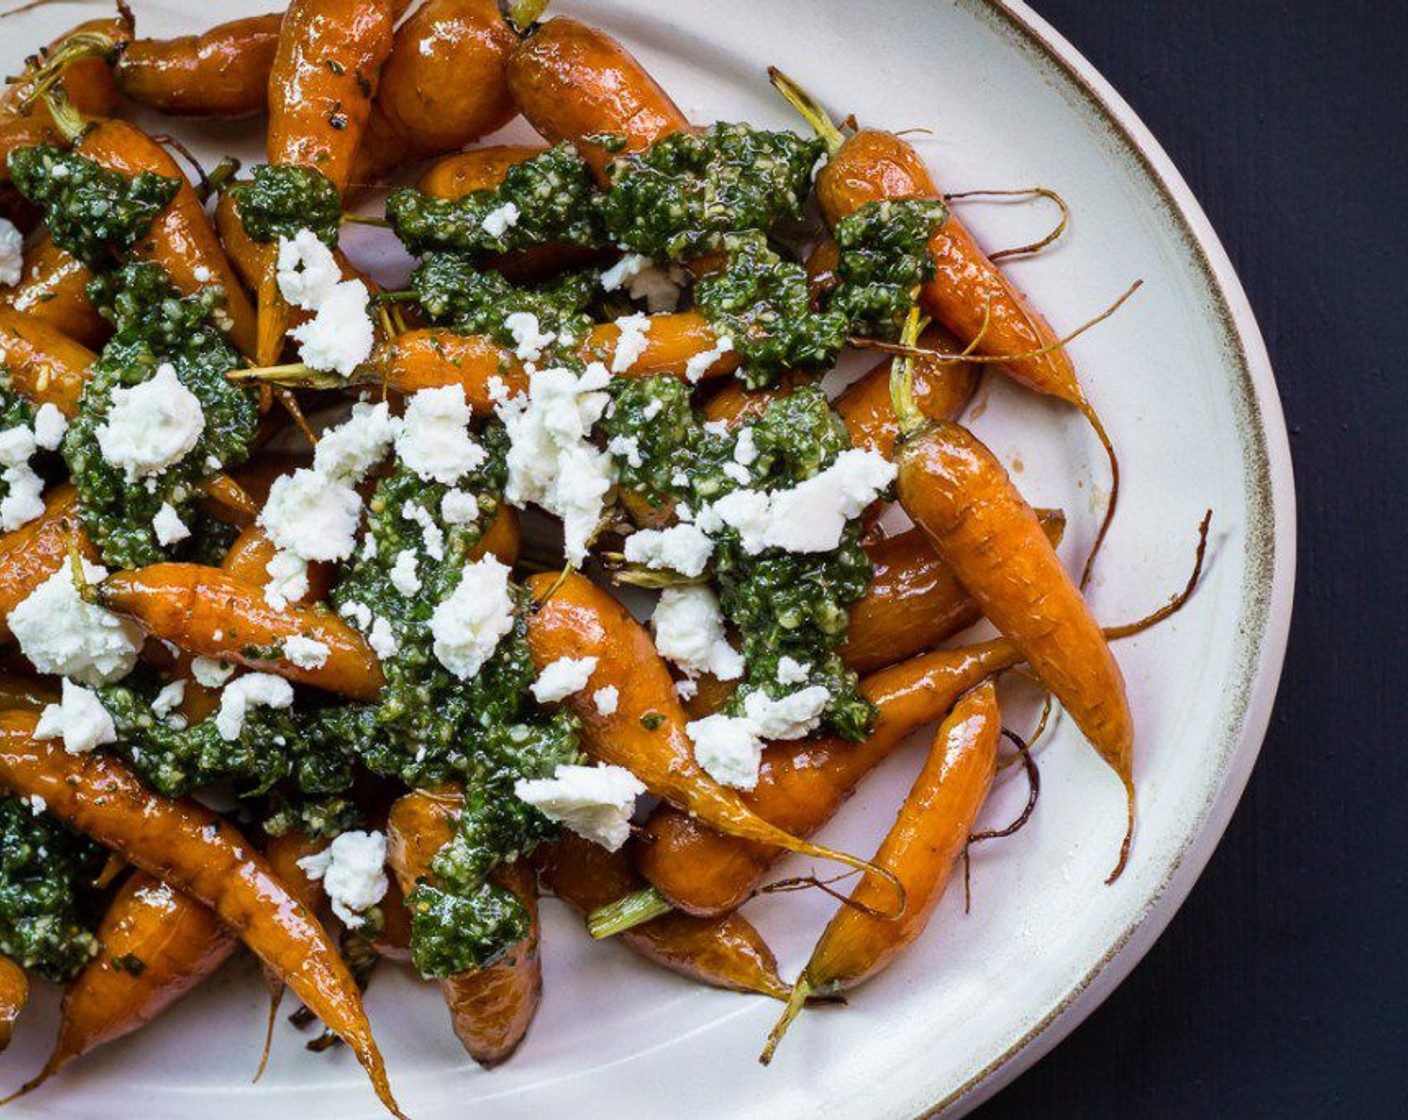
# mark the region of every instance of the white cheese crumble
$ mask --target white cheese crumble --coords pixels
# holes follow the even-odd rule
[[[537,702],[546,703],[559,701],[586,688],[598,662],[598,658],[589,656],[582,658],[561,657],[544,666],[531,686],[531,690]]]
[[[134,667],[144,636],[138,624],[83,600],[74,584],[72,565],[66,562],[15,607],[8,617],[8,625],[22,652],[39,672],[67,676],[87,685],[105,684],[126,675]],[[107,568],[82,560],[83,577],[89,584],[98,583],[108,575]]]
[[[755,432],[753,426],[747,426],[740,429],[737,433],[732,457],[734,462],[746,467],[757,460],[759,453],[756,443]]]
[[[503,322],[504,327],[514,339],[515,347],[515,356],[521,360],[530,362],[539,360],[542,355],[542,350],[556,339],[556,332],[542,332],[537,316],[531,312],[517,311],[506,316]]]
[[[47,705],[42,711],[33,733],[35,739],[62,739],[66,753],[77,754],[90,752],[97,746],[114,742],[118,739],[114,721],[93,691],[64,678],[60,703]]]
[[[338,835],[326,849],[297,860],[298,865],[312,881],[321,881],[334,912],[349,929],[359,929],[365,922],[364,913],[376,905],[385,897],[390,885],[384,870],[387,854],[387,837],[379,831],[351,831]]]
[[[648,315],[638,313],[615,320],[615,324],[620,331],[613,354],[611,372],[617,374],[629,371],[645,352],[649,345],[647,335],[652,325],[652,321]]]
[[[23,235],[10,219],[0,218],[0,286],[11,287],[19,283],[23,277]]]
[[[750,692],[744,702],[744,715],[738,716],[715,714],[686,724],[686,734],[694,745],[695,759],[709,775],[722,784],[746,790],[756,787],[763,746],[767,740],[797,739],[809,734],[819,723],[830,694],[823,686],[812,686],[776,699],[761,692]]]
[[[730,645],[727,639],[717,597],[709,587],[702,585],[664,588],[650,621],[658,652],[692,677],[708,672],[722,681],[741,678],[744,666],[742,655]]]
[[[480,512],[478,498],[474,493],[458,489],[446,490],[441,502],[441,517],[448,525],[467,525],[476,521]]]
[[[7,487],[7,494],[0,501],[0,528],[7,532],[20,528],[42,515],[45,509],[43,499],[43,478],[26,462],[5,468],[0,475]]]
[[[488,556],[465,566],[456,590],[436,606],[430,620],[434,654],[444,667],[463,681],[473,677],[493,653],[502,638],[511,631],[513,624],[513,604],[509,589],[509,568],[493,556]]]
[[[218,688],[227,682],[235,670],[235,665],[219,659],[202,655],[192,659],[190,666],[192,678],[200,685],[206,688]]]
[[[34,422],[34,440],[37,447],[46,450],[58,450],[68,427],[68,420],[57,406],[49,402],[45,402],[36,410]]]
[[[448,385],[419,391],[410,396],[396,444],[397,453],[403,463],[422,479],[451,485],[487,460],[487,451],[470,436],[469,425],[473,415],[461,385]]]
[[[688,701],[693,699],[698,695],[699,687],[697,681],[687,677],[674,682],[674,691],[681,701]]]
[[[810,666],[802,663],[788,655],[784,655],[779,658],[776,678],[779,684],[786,685],[802,683],[808,679]]]
[[[391,414],[389,406],[385,401],[374,404],[362,401],[353,405],[350,417],[342,423],[323,432],[318,439],[314,454],[314,470],[332,480],[354,485],[363,480],[386,455],[401,430],[402,421]]]
[[[505,490],[506,501],[520,508],[534,503],[563,520],[566,556],[576,566],[585,560],[587,545],[603,518],[606,499],[616,479],[612,457],[588,441],[591,428],[601,417],[610,399],[604,390],[611,376],[601,363],[591,363],[580,377],[563,367],[532,371],[528,391],[497,406],[511,441],[507,457],[508,478]]]
[[[644,461],[640,450],[638,436],[617,435],[608,442],[607,451],[618,459],[624,459],[632,468],[640,468]]]
[[[308,562],[289,550],[279,550],[267,561],[265,570],[269,578],[263,589],[265,601],[276,610],[283,610],[291,602],[297,602],[305,597],[310,589]]]
[[[170,546],[190,537],[191,531],[180,517],[178,511],[168,502],[164,502],[151,522],[157,539],[162,546]]]
[[[392,658],[399,652],[400,644],[393,628],[388,620],[384,617],[379,616],[372,620],[367,636],[368,643],[379,659],[384,660]]]
[[[415,522],[422,529],[422,539],[427,555],[434,560],[442,560],[444,556],[444,533],[424,506],[408,500],[402,507],[402,515],[405,519]]]
[[[361,280],[345,280],[336,284],[321,303],[312,318],[292,328],[288,333],[299,345],[299,355],[304,364],[315,370],[333,372],[346,377],[370,357],[374,343],[374,327],[368,312],[370,293]]]
[[[511,395],[508,385],[499,375],[493,374],[486,381],[486,394],[489,400],[498,403],[506,401]]]
[[[694,384],[701,380],[724,355],[733,350],[733,341],[731,337],[725,336],[717,339],[713,347],[693,355],[686,361],[685,377],[688,382]]]
[[[402,594],[408,597],[413,596],[421,587],[421,580],[417,573],[418,561],[416,552],[412,549],[404,549],[399,552],[389,574],[392,585]]]
[[[600,283],[603,291],[610,292],[627,285],[631,299],[644,299],[651,314],[673,311],[677,308],[683,284],[689,273],[677,266],[663,267],[657,265],[647,256],[637,253],[625,253],[619,261],[601,274]]]
[[[284,640],[283,645],[284,656],[296,667],[307,670],[319,669],[326,664],[330,656],[330,647],[324,642],[302,635],[293,635]]]
[[[152,712],[158,719],[165,720],[183,703],[186,685],[186,680],[178,679],[168,683],[158,692],[151,705]]]
[[[361,498],[352,487],[312,469],[302,468],[275,480],[258,521],[276,546],[306,561],[344,560],[352,554],[362,506]]]
[[[514,792],[518,798],[535,807],[551,820],[562,824],[584,838],[612,851],[618,851],[629,836],[631,819],[637,798],[645,792],[645,787],[630,771],[622,767],[605,765],[595,766],[559,765],[551,779],[520,779],[515,782]]]
[[[283,677],[261,672],[250,672],[232,681],[222,690],[219,710],[214,717],[216,730],[223,740],[232,741],[239,737],[249,709],[258,705],[278,709],[288,709],[294,701],[293,687]]]
[[[694,524],[681,523],[662,530],[638,530],[626,538],[623,553],[628,562],[644,565],[649,568],[671,570],[690,578],[698,577],[703,573],[712,555],[714,544],[712,539]]]
[[[204,429],[205,420],[200,400],[180,381],[172,364],[162,363],[151,378],[135,386],[114,388],[111,395],[112,406],[106,419],[96,430],[95,435],[104,459],[110,464],[123,470],[130,481],[159,474],[183,458],[194,448]]]
[[[32,815],[36,817],[41,815],[47,810],[47,802],[45,798],[38,794],[33,794],[21,799],[29,805]]]
[[[481,228],[492,237],[501,237],[508,229],[517,224],[521,214],[515,203],[508,201],[487,213],[482,220]]]
[[[759,736],[765,739],[791,740],[807,736],[819,725],[823,712],[830,699],[830,692],[824,686],[813,685],[775,699],[760,691],[749,692],[744,702],[744,717],[752,721]]]
[[[294,306],[307,311],[316,311],[329,299],[338,283],[342,281],[341,271],[332,251],[310,230],[302,229],[291,239],[280,236],[277,247],[276,277],[279,289],[284,299]]]
[[[592,698],[598,714],[605,716],[610,716],[616,712],[619,704],[619,689],[615,686],[605,686],[593,692]]]

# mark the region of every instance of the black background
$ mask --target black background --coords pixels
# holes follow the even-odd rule
[[[1408,833],[1403,804],[1408,775],[1402,684],[1408,568],[1403,444],[1408,413],[1408,220],[1408,8],[1396,0],[1283,3],[1199,0],[1033,0],[1034,6],[1113,83],[1164,145],[1204,206],[1241,275],[1269,345],[1291,434],[1299,507],[1299,570],[1290,649],[1270,734],[1244,800],[1202,880],[1157,945],[1118,991],[1055,1051],[978,1113],[982,1120],[1034,1116],[1408,1116]]]

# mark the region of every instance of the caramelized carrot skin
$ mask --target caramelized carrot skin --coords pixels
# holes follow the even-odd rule
[[[142,38],[131,41],[117,63],[115,75],[118,88],[130,100],[169,116],[237,118],[264,112],[268,103],[268,82],[278,44],[282,13],[272,13],[222,23],[200,34],[161,39]]]
[[[508,123],[518,113],[507,86],[505,65],[519,38],[500,13],[497,0],[428,0],[396,29],[392,50],[384,67],[353,175],[357,182],[375,181],[394,168],[463,147]]]
[[[59,83],[74,106],[85,115],[101,118],[116,116],[121,104],[109,62],[99,58],[85,58],[72,62],[64,71]],[[0,120],[26,116],[43,124],[51,123],[52,117],[47,106],[37,99],[26,108],[23,103],[33,92],[32,82],[23,79],[8,86],[0,95]],[[80,33],[96,33],[107,37],[115,43],[124,45],[130,38],[130,29],[121,17],[86,21],[76,26],[49,44],[47,50],[51,51],[73,35]]]
[[[53,243],[49,235],[45,232],[26,251],[23,279],[15,287],[0,293],[0,306],[22,313],[34,320],[42,321],[76,343],[92,349],[98,349],[112,333],[111,324],[96,311],[87,295],[87,286],[93,275],[79,261]]]
[[[930,238],[929,247],[936,274],[921,290],[921,307],[966,343],[980,336],[978,351],[992,355],[1022,355],[1057,342],[1058,336],[1011,281],[988,258],[953,212]],[[891,199],[942,197],[914,147],[892,133],[864,129],[849,138],[817,176],[817,196],[829,226],[870,202]],[[1074,368],[1064,349],[1059,346],[1047,353],[1006,363],[1007,372],[1032,389],[1077,404],[1082,399]]]
[[[76,414],[87,371],[97,356],[93,351],[69,338],[49,322],[18,310],[0,307],[0,363],[8,372],[13,388],[33,404],[52,403],[70,419]]]
[[[675,911],[623,932],[617,938],[651,961],[680,975],[716,987],[785,999],[788,990],[778,974],[775,956],[758,931],[740,914],[733,912],[706,919]],[[535,854],[545,887],[577,910],[587,913],[638,889],[642,884],[624,850],[613,853],[566,830],[556,842]]]
[[[440,982],[456,1035],[474,1060],[487,1067],[498,1065],[511,1056],[525,1036],[540,1003],[542,984],[536,878],[526,859],[496,870],[493,880],[519,898],[531,916],[528,936],[488,967],[459,973]],[[452,839],[463,800],[462,791],[449,787],[433,791],[415,790],[394,802],[388,820],[388,859],[403,894],[408,896],[422,880],[432,878],[431,863],[441,848]]]
[[[1133,727],[1123,677],[1107,642],[1075,584],[1066,573],[1035,512],[1026,503],[995,456],[968,431],[955,423],[941,422],[904,445],[900,453],[897,489],[900,501],[991,622],[1014,643],[1089,740],[1130,789],[1132,785]]]
[[[751,809],[778,826],[799,835],[809,835],[830,819],[854,790],[857,784],[910,733],[945,714],[959,695],[993,673],[1019,662],[1020,656],[1011,642],[1000,639],[961,650],[932,652],[871,675],[862,682],[862,692],[878,709],[872,734],[863,744],[834,738],[775,743],[765,748],[757,787],[743,795]],[[775,847],[724,836],[689,815],[661,805],[646,824],[648,839],[635,848],[637,869],[676,907],[692,914],[716,914],[732,910],[748,899],[768,870],[785,852]]]
[[[620,43],[606,33],[570,18],[557,17],[537,27],[514,51],[508,62],[508,86],[521,112],[533,127],[550,142],[573,141],[600,181],[606,183],[606,167],[615,154],[596,144],[583,142],[584,137],[605,132],[626,137],[624,153],[640,152],[665,136],[691,127],[685,115],[633,56]]]
[[[48,1074],[97,1047],[143,1027],[211,975],[231,956],[238,942],[210,908],[145,872],[135,872],[124,882],[109,905],[96,933],[102,950],[72,982],[65,993],[58,1040],[44,1070]],[[114,964],[119,960],[141,961],[139,970]]]
[[[220,569],[185,563],[158,563],[139,570],[114,573],[101,585],[100,593],[107,608],[136,618],[153,636],[170,641],[188,652],[217,657],[361,700],[373,700],[386,683],[379,662],[361,635],[327,608],[290,606],[279,611],[266,602],[261,588],[237,579]],[[269,659],[251,655],[299,634],[322,642],[330,648],[327,662],[319,668],[301,668],[284,658]]]
[[[70,547],[76,535],[81,553],[92,562],[99,562],[98,554],[79,527],[76,490],[70,483],[52,489],[47,496],[45,512],[29,524],[0,537],[0,640],[8,641],[11,636],[6,620],[15,607],[67,562]]]
[[[39,712],[49,704],[58,702],[60,695],[57,689],[50,687],[47,681],[12,672],[0,672],[0,710],[17,710]]]
[[[711,349],[718,343],[718,335],[702,312],[688,311],[650,316],[651,325],[645,336],[646,348],[624,375],[632,377],[646,377],[661,374],[683,377],[688,360],[695,355]],[[594,325],[583,348],[583,356],[589,360],[605,360],[609,365],[619,339],[620,329],[614,322]],[[736,371],[741,361],[735,350],[722,354],[709,368],[704,376],[715,377]]]
[[[11,1041],[14,1024],[27,1003],[29,991],[28,980],[23,970],[6,957],[0,956],[0,1052],[4,1051]]]
[[[221,570],[238,581],[262,588],[268,582],[267,565],[277,552],[277,548],[260,525],[254,524],[242,530],[221,561]],[[310,563],[308,571],[308,593],[293,602],[304,604],[324,601],[329,593],[335,573],[333,565],[321,563]]]
[[[352,980],[335,947],[307,910],[288,892],[263,859],[231,825],[196,802],[163,798],[146,789],[138,778],[112,757],[95,754],[73,756],[58,745],[33,739],[36,717],[28,713],[0,713],[0,784],[21,795],[42,795],[52,815],[114,850],[137,867],[209,907],[258,956],[278,969],[288,985],[359,1056],[384,1104],[399,1117],[381,1059]]]
[[[922,933],[947,886],[955,861],[962,852],[993,781],[1001,720],[994,685],[988,680],[963,697],[938,730],[925,763],[874,860],[895,873],[905,886],[909,906],[896,921],[884,921],[850,906],[842,906],[826,928],[803,974],[821,992],[851,988],[883,970]],[[852,901],[869,907],[884,906],[884,897],[863,882],[851,894]]]

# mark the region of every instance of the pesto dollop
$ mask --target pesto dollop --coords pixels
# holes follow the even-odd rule
[[[880,200],[868,203],[835,224],[834,235],[840,252],[835,272],[840,284],[826,298],[826,308],[843,316],[848,334],[891,340],[897,338],[915,298],[916,289],[934,277],[935,264],[927,246],[934,232],[947,219],[947,207],[942,201],[929,199]]]
[[[90,299],[117,329],[90,370],[81,395],[79,411],[67,430],[63,451],[78,493],[81,523],[109,566],[135,567],[170,558],[169,550],[158,542],[152,521],[166,502],[183,517],[193,511],[207,477],[245,461],[258,424],[257,392],[232,383],[225,374],[239,365],[239,357],[212,322],[221,314],[218,289],[206,289],[196,296],[182,297],[159,266],[149,262],[127,265],[90,283]],[[179,381],[199,399],[204,415],[204,428],[192,451],[160,474],[136,482],[102,457],[96,434],[111,411],[113,390],[146,382],[164,362],[171,364]]]
[[[131,177],[104,168],[80,154],[51,145],[14,149],[7,158],[11,179],[22,195],[42,209],[46,226],[55,244],[66,250],[95,273],[112,267],[123,253],[137,244],[148,232],[154,220],[174,198],[182,181],[145,171]]]
[[[251,180],[236,184],[230,188],[244,230],[254,241],[269,242],[281,237],[292,238],[302,229],[310,230],[329,247],[336,247],[342,214],[341,198],[335,185],[318,170],[292,165],[259,165],[253,168]]]
[[[99,949],[82,895],[83,886],[93,881],[103,865],[105,854],[96,843],[70,830],[43,812],[36,815],[28,803],[13,797],[0,798],[0,954],[54,982],[68,981]]]

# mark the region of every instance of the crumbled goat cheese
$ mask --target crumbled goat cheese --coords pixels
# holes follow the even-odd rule
[[[117,387],[111,393],[112,408],[95,435],[104,459],[110,464],[124,470],[129,481],[159,474],[180,460],[194,448],[204,430],[205,418],[199,399],[180,381],[172,364],[162,363],[150,379],[130,388]]]
[[[678,306],[684,279],[688,274],[677,266],[667,268],[655,265],[650,258],[638,253],[627,253],[612,267],[602,272],[599,282],[604,292],[616,291],[626,284],[631,299],[644,299],[651,314],[674,311]]]
[[[367,636],[370,647],[380,660],[386,660],[395,656],[399,651],[400,643],[390,622],[384,617],[378,616],[372,622]]]
[[[27,464],[37,449],[37,442],[33,433],[29,427],[22,424],[0,431],[0,465],[12,467]]]
[[[663,410],[664,402],[658,397],[654,397],[642,408],[641,415],[646,420],[653,420]]]
[[[207,284],[212,281],[213,275],[210,269],[204,265],[197,265],[192,271],[193,279],[199,284]]]
[[[7,623],[22,652],[39,672],[67,676],[87,685],[105,684],[126,675],[134,666],[143,641],[143,630],[138,624],[83,600],[74,584],[72,565],[66,562],[12,610]],[[83,579],[91,585],[102,581],[108,574],[107,568],[82,560]]]
[[[540,704],[559,701],[586,688],[598,662],[597,657],[580,658],[561,657],[544,666],[531,686],[534,697]]]
[[[402,517],[417,523],[421,529],[423,542],[427,555],[434,560],[442,560],[444,556],[444,533],[425,507],[412,501],[403,502]]]
[[[348,929],[358,929],[365,923],[364,914],[384,898],[390,885],[385,870],[387,854],[387,838],[382,832],[350,831],[338,835],[326,849],[298,859],[297,864],[311,880],[321,882],[334,912]]]
[[[444,667],[463,681],[473,677],[493,653],[500,641],[513,627],[513,604],[509,589],[509,568],[492,556],[488,556],[465,566],[456,590],[436,606],[430,620],[434,654]]]
[[[686,702],[693,699],[698,695],[699,689],[697,681],[688,677],[675,681],[674,690],[679,699]]]
[[[387,454],[401,430],[402,421],[391,414],[388,404],[384,401],[374,404],[359,402],[354,404],[349,418],[344,422],[323,432],[318,439],[314,454],[314,470],[332,480],[354,486],[365,478]]]
[[[358,279],[337,283],[311,319],[292,328],[288,333],[299,345],[299,355],[305,365],[314,370],[333,372],[346,377],[370,357],[374,343],[374,327],[368,312],[370,295],[364,283]]]
[[[786,740],[801,738],[811,733],[819,724],[824,710],[830,699],[830,693],[824,686],[814,685],[775,699],[760,691],[749,692],[744,702],[744,717],[752,721],[759,736],[765,739]]]
[[[277,247],[276,277],[280,293],[290,304],[303,310],[316,312],[331,296],[335,287],[343,280],[341,270],[332,251],[311,231],[303,228],[291,239],[280,236]]]
[[[153,715],[162,720],[167,719],[184,701],[186,681],[181,678],[167,683],[157,694],[152,703],[151,708]]]
[[[513,337],[515,344],[515,356],[524,361],[538,361],[542,355],[542,350],[556,339],[556,332],[542,332],[536,314],[520,311],[507,315],[503,322],[504,327]]]
[[[647,335],[652,325],[652,320],[645,314],[639,313],[621,318],[615,321],[619,333],[613,354],[611,372],[617,374],[629,371],[645,352],[649,345]]]
[[[327,662],[330,655],[330,647],[324,642],[301,635],[293,635],[283,641],[284,656],[296,667],[308,670],[321,669]]]
[[[563,367],[531,372],[528,392],[497,406],[511,441],[507,457],[508,477],[504,498],[518,508],[534,503],[563,520],[566,557],[576,566],[585,560],[587,544],[603,518],[606,498],[615,482],[615,468],[610,456],[587,440],[592,427],[601,417],[610,399],[604,390],[611,376],[601,363],[592,363],[580,377]]]
[[[747,467],[734,461],[730,461],[723,464],[723,471],[728,477],[741,484],[745,485],[751,481],[752,476]]]
[[[169,546],[191,537],[191,531],[171,503],[165,502],[159,509],[152,522],[156,538],[161,545]]]
[[[778,683],[784,685],[803,683],[808,679],[810,667],[787,655],[783,655],[779,658],[776,678]]]
[[[353,600],[345,602],[340,611],[341,615],[352,620],[359,630],[365,633],[371,628],[373,619],[372,613],[369,607],[358,601]]]
[[[262,706],[278,709],[288,709],[295,699],[292,687],[285,678],[262,672],[250,672],[232,681],[222,690],[220,707],[215,717],[215,728],[223,740],[232,741],[239,737],[248,711],[251,707]]]
[[[638,438],[633,436],[620,435],[613,438],[608,442],[607,449],[609,453],[619,459],[625,459],[632,468],[640,468],[644,461],[641,454]]]
[[[410,397],[395,448],[402,462],[422,479],[452,485],[466,473],[482,464],[488,453],[471,437],[469,429],[472,413],[461,385],[448,385],[417,392]]]
[[[42,515],[45,508],[43,500],[43,480],[27,462],[7,467],[0,474],[8,488],[6,495],[0,502],[0,528],[7,532],[20,528]]]
[[[412,549],[404,549],[399,552],[389,574],[390,581],[400,593],[409,597],[421,589],[421,580],[417,573],[418,561],[416,552]]]
[[[506,231],[517,223],[520,217],[520,210],[513,202],[509,201],[490,211],[485,215],[481,223],[481,228],[492,237],[501,237]]]
[[[298,601],[307,595],[310,589],[308,562],[288,550],[277,550],[265,565],[269,578],[263,589],[265,601],[276,610],[283,610],[289,603]]]
[[[115,723],[94,692],[65,679],[62,684],[61,703],[47,705],[42,711],[32,735],[36,739],[61,739],[68,754],[90,753],[97,746],[115,742],[117,738]]]
[[[235,670],[235,665],[216,658],[201,655],[192,659],[190,666],[192,678],[201,686],[207,688],[218,688],[227,682]]]
[[[287,550],[304,561],[324,561],[343,560],[352,555],[363,502],[354,488],[311,469],[301,468],[275,480],[258,521],[277,548]]]
[[[23,235],[10,219],[0,218],[0,286],[11,287],[19,283],[23,277]]]
[[[513,791],[519,799],[535,807],[551,820],[562,824],[584,838],[614,852],[619,850],[629,836],[631,819],[637,798],[645,792],[645,787],[630,771],[622,767],[606,765],[597,766],[559,765],[551,779],[517,780]]]
[[[21,799],[27,802],[30,808],[32,815],[36,817],[41,815],[47,810],[47,802],[45,798],[37,794],[33,794],[26,798]]]
[[[627,561],[654,569],[672,570],[690,578],[698,577],[703,573],[712,555],[714,544],[712,539],[695,525],[683,523],[661,530],[638,530],[625,539],[624,556]]]
[[[686,724],[686,733],[693,744],[695,759],[708,775],[723,785],[748,790],[756,786],[760,766],[763,743],[750,719],[714,714]]]
[[[756,443],[754,427],[748,426],[740,429],[737,434],[733,455],[734,462],[746,467],[757,460],[759,453]]]
[[[704,585],[664,588],[650,621],[658,652],[693,677],[706,672],[722,680],[732,680],[741,677],[744,667],[742,655],[731,646],[726,637],[718,600],[713,591]]]
[[[476,521],[480,512],[478,498],[474,493],[458,489],[451,489],[446,491],[441,503],[441,517],[448,525],[467,525]]]
[[[36,411],[34,422],[34,440],[37,447],[46,450],[58,450],[68,427],[68,420],[54,404],[45,401]]]
[[[696,383],[703,378],[722,357],[733,350],[733,341],[730,336],[719,337],[712,348],[694,354],[686,361],[685,378],[691,384]]]
[[[619,700],[619,689],[615,686],[606,686],[593,692],[592,698],[598,714],[609,717],[617,711]]]
[[[497,403],[506,401],[511,395],[508,385],[499,375],[495,374],[489,376],[486,382],[486,394],[489,400]]]

